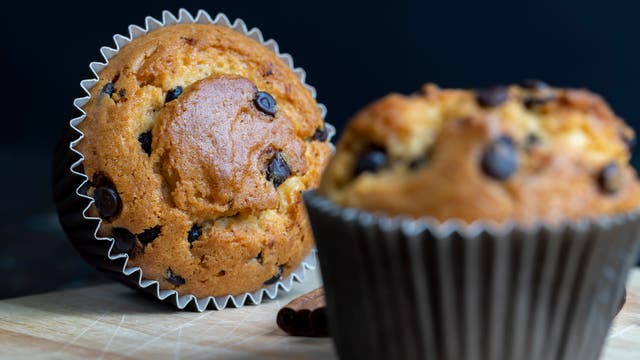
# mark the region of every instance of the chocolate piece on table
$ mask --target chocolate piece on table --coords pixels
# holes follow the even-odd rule
[[[328,337],[328,325],[324,292],[324,288],[321,287],[299,297],[293,300],[279,311],[277,317],[277,323],[280,328],[287,333],[294,336],[321,337]]]

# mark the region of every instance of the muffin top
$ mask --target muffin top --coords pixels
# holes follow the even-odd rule
[[[512,220],[524,223],[553,222],[627,212],[640,206],[640,191],[635,172],[629,163],[634,133],[608,106],[599,96],[584,90],[553,88],[540,81],[529,80],[520,85],[494,87],[477,90],[443,90],[432,84],[425,85],[415,94],[408,96],[392,94],[374,102],[357,113],[348,124],[337,147],[336,155],[327,168],[319,192],[340,205],[393,215],[405,215],[413,217],[432,217],[440,221],[456,218],[468,222],[479,220],[505,221]]]
[[[301,191],[318,186],[321,173],[329,159],[330,149],[320,110],[312,95],[292,69],[274,53],[259,43],[231,29],[213,25],[183,24],[160,28],[134,40],[122,48],[99,74],[99,81],[91,90],[91,99],[85,107],[86,118],[78,127],[85,135],[77,147],[84,156],[84,170],[90,181],[87,193],[96,200],[91,213],[104,219],[98,234],[116,239],[117,249],[130,255],[129,264],[142,267],[144,277],[160,280],[162,288],[175,288],[198,296],[235,294],[260,288],[264,282],[275,281],[293,271],[313,245],[301,199]]]

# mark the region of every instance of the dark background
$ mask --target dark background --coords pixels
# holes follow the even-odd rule
[[[514,2],[446,1],[369,1],[360,3],[344,1],[141,1],[40,2],[15,1],[4,7],[2,25],[2,95],[0,145],[2,200],[0,204],[0,271],[5,275],[0,298],[81,284],[101,278],[75,254],[59,228],[51,200],[50,179],[52,149],[61,130],[68,123],[73,98],[81,95],[79,81],[89,76],[88,63],[100,59],[99,46],[112,45],[112,34],[126,34],[129,23],[143,25],[145,15],[160,17],[163,8],[175,12],[182,6],[195,13],[200,7],[213,15],[222,11],[232,19],[241,17],[251,26],[259,27],[267,38],[276,38],[282,51],[292,53],[297,66],[307,69],[309,83],[317,87],[319,100],[329,107],[328,120],[340,128],[346,119],[365,103],[392,91],[411,93],[427,80],[445,87],[473,87],[514,82],[531,77],[540,78],[554,85],[589,88],[604,95],[618,114],[638,129],[640,116],[636,95],[640,60],[638,17],[640,13],[640,1],[538,1],[519,4]]]

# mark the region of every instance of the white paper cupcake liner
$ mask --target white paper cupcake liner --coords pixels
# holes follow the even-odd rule
[[[83,155],[76,149],[76,145],[83,139],[84,135],[77,127],[86,117],[82,108],[90,99],[90,90],[98,81],[100,72],[104,69],[115,54],[134,39],[158,28],[178,24],[212,24],[233,29],[257,41],[272,51],[295,72],[314,98],[316,94],[315,88],[305,83],[306,74],[303,69],[294,67],[293,60],[289,54],[280,52],[278,45],[273,39],[265,40],[260,30],[256,28],[248,29],[243,20],[237,18],[233,23],[223,14],[218,14],[213,20],[205,10],[199,10],[194,18],[186,9],[180,9],[177,17],[168,11],[163,11],[161,20],[146,16],[144,28],[130,24],[128,36],[118,34],[113,36],[115,47],[102,47],[100,50],[105,62],[92,62],[89,66],[95,78],[81,81],[80,86],[88,95],[74,100],[74,106],[83,114],[70,120],[69,127],[59,142],[54,159],[54,197],[61,224],[75,246],[87,261],[112,275],[126,284],[144,291],[181,309],[187,308],[203,312],[207,308],[223,309],[230,304],[236,307],[241,307],[247,302],[258,304],[266,297],[274,299],[280,291],[289,291],[294,281],[302,282],[304,278],[304,270],[316,268],[315,248],[310,252],[296,269],[286,278],[253,292],[234,296],[224,296],[199,298],[191,294],[181,294],[175,290],[163,290],[157,281],[144,278],[143,271],[138,267],[128,267],[128,255],[116,250],[114,238],[100,237],[98,233],[102,220],[87,213],[94,200],[82,191],[89,180],[82,169]],[[336,130],[333,126],[325,122],[325,128],[329,134],[329,144]],[[326,115],[326,106],[318,104],[323,120]]]
[[[501,225],[479,222],[468,224],[457,221],[438,222],[425,219],[394,218],[339,206],[313,192],[306,192],[305,199],[317,245],[325,288],[330,330],[341,358],[475,360],[498,359],[539,360],[594,360],[598,358],[610,325],[618,309],[627,276],[640,251],[640,211],[554,225],[521,226],[511,223]]]

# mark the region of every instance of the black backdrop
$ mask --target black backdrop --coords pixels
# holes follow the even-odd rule
[[[52,148],[61,129],[68,121],[73,98],[80,95],[79,80],[89,76],[88,63],[99,59],[98,47],[112,44],[111,35],[126,32],[129,24],[143,24],[145,15],[159,17],[163,9],[174,11],[181,7],[191,10],[205,9],[211,13],[224,12],[231,18],[241,17],[251,26],[260,27],[265,35],[277,39],[282,50],[293,54],[296,64],[307,69],[309,83],[317,87],[319,100],[329,107],[328,120],[340,128],[346,119],[362,105],[391,91],[412,92],[424,82],[431,81],[447,87],[472,87],[512,82],[529,77],[541,78],[555,85],[587,87],[604,95],[619,115],[638,128],[640,115],[636,99],[636,84],[640,77],[639,27],[640,1],[536,1],[528,2],[436,1],[370,1],[364,2],[336,1],[121,1],[58,2],[13,1],[3,9],[2,32],[2,129],[0,133],[0,156],[3,166],[0,176],[3,194],[0,204],[0,229],[16,249],[61,240],[45,230],[33,235],[32,217],[51,213],[49,179]],[[0,269],[12,260],[5,245],[0,258]]]

